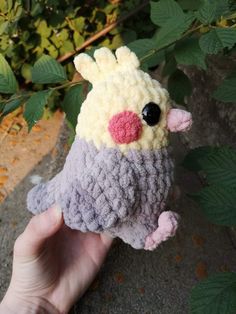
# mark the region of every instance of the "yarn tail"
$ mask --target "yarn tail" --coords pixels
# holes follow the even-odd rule
[[[56,201],[55,197],[56,185],[56,177],[50,181],[46,183],[41,183],[32,188],[29,192],[27,196],[27,207],[30,212],[34,214],[38,214],[46,210],[53,205]]]

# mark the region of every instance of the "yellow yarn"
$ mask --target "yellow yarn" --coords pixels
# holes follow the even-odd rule
[[[135,54],[126,47],[121,47],[116,50],[116,58],[108,48],[101,48],[96,50],[94,55],[96,62],[86,54],[81,54],[76,57],[74,62],[77,69],[85,79],[89,80],[93,84],[93,88],[88,94],[86,99],[81,107],[81,111],[78,117],[76,132],[80,137],[93,142],[98,149],[105,145],[107,147],[118,147],[124,153],[131,149],[145,149],[149,150],[153,149],[157,149],[168,145],[168,131],[166,127],[166,120],[167,114],[170,108],[168,92],[155,80],[153,80],[150,76],[139,69],[139,62]],[[109,121],[112,116],[125,110],[134,112],[140,117],[143,126],[141,136],[137,141],[126,144],[118,144],[114,142],[108,130]],[[159,123],[152,127],[148,126],[142,118],[142,109],[148,102],[153,102],[159,105],[162,113]]]

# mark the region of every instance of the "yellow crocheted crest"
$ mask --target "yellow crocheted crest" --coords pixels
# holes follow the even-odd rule
[[[118,147],[124,153],[131,149],[157,149],[168,145],[167,135],[166,120],[167,114],[170,108],[169,96],[167,91],[161,87],[160,83],[150,77],[151,76],[138,68],[140,64],[137,57],[129,48],[124,46],[117,49],[115,55],[107,48],[103,48],[97,49],[94,53],[94,59],[86,54],[82,53],[75,57],[74,63],[77,70],[87,80],[92,83],[93,87],[87,96],[81,107],[81,111],[78,117],[78,123],[76,128],[76,132],[80,137],[93,142],[98,149],[103,146],[110,147]],[[108,125],[111,118],[115,115],[124,111],[131,111],[137,114],[142,122],[142,132],[139,139],[128,144],[118,144],[114,142],[108,130]],[[157,103],[161,111],[161,116],[158,124],[151,127],[142,119],[142,110],[146,104],[152,102]]]

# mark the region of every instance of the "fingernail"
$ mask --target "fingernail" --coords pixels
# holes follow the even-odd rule
[[[62,215],[62,211],[59,205],[58,204],[54,204],[49,210],[51,222],[54,223],[56,223],[61,219]]]

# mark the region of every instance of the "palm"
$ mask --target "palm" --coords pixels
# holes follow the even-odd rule
[[[34,266],[38,268],[37,272],[41,272],[43,267],[45,272],[41,279],[42,292],[41,296],[47,300],[61,311],[68,310],[69,305],[74,303],[78,297],[82,295],[91,283],[99,269],[107,253],[111,243],[110,239],[103,235],[90,233],[82,233],[78,231],[72,230],[65,226],[63,226],[53,237],[49,239],[44,248],[43,253],[38,261]],[[65,295],[67,296],[65,305]]]

